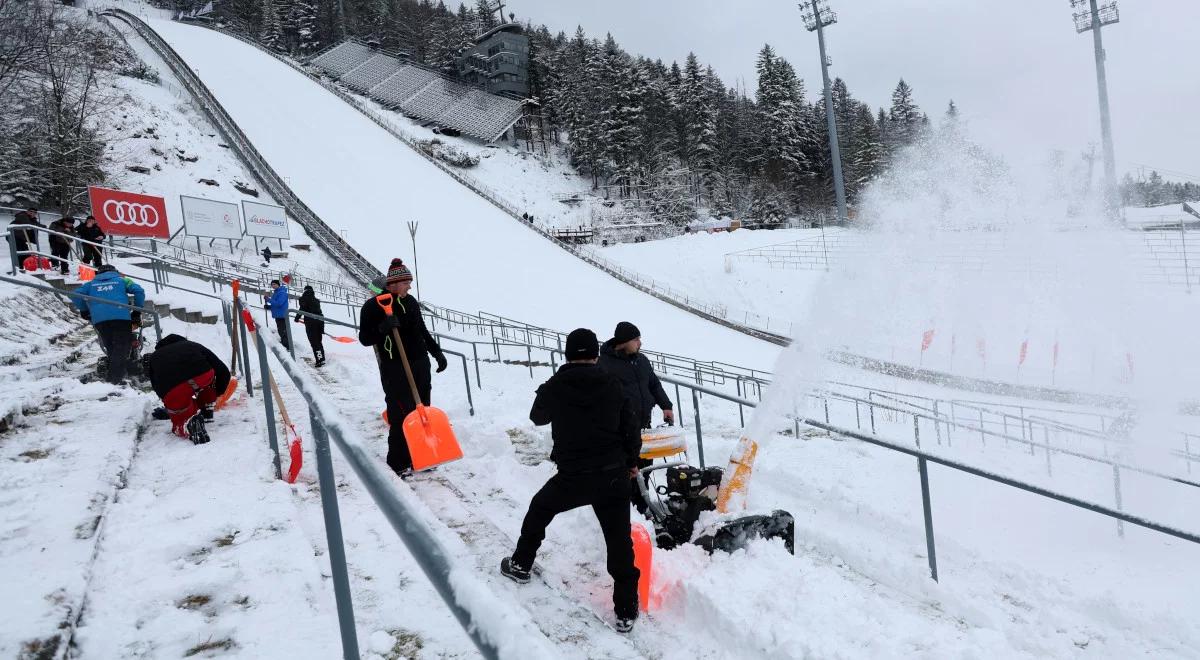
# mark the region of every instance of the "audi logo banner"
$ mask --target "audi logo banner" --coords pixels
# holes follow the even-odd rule
[[[247,235],[253,236],[284,239],[290,238],[286,214],[284,207],[243,200],[242,203]]]
[[[153,237],[167,239],[170,235],[164,198],[160,197],[92,186],[88,188],[92,213],[103,231],[110,235]]]
[[[182,195],[180,196],[185,229],[188,236],[239,240],[243,235],[238,205],[230,203]]]

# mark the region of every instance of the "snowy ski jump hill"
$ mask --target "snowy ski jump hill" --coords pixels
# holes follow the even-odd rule
[[[741,365],[769,370],[779,348],[700,319],[622,283],[565,252],[459,184],[334,95],[281,62],[236,39],[205,28],[152,19],[147,23],[172,46],[197,74],[259,150],[307,205],[383,271],[393,256],[409,261],[413,251],[405,222],[418,221],[416,270],[420,297],[450,308],[496,312],[529,323],[566,331],[579,326],[591,327],[604,338],[621,319],[636,322],[656,349],[685,355],[736,356]]]

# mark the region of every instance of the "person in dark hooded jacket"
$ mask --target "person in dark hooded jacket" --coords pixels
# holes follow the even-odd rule
[[[639,429],[632,407],[615,377],[597,368],[598,342],[594,332],[580,327],[567,337],[565,352],[568,362],[538,389],[529,417],[537,425],[551,424],[553,447],[550,457],[559,470],[531,500],[514,553],[501,561],[501,573],[519,583],[528,582],[537,552],[545,536],[545,530],[557,514],[590,504],[599,522],[607,548],[607,569],[614,581],[613,601],[618,631],[629,632],[638,614],[638,570],[635,566],[630,530],[631,476],[637,473],[636,463],[641,445]]]
[[[38,232],[30,229],[20,229],[10,234],[15,242],[15,249],[19,252],[27,252],[31,243],[36,251],[39,245]],[[26,211],[16,214],[10,223],[10,227],[44,227],[39,221],[38,211],[35,207],[31,207]],[[19,261],[24,262],[24,255],[20,255]]]
[[[299,313],[295,315],[295,322],[304,324],[307,337],[314,353],[315,366],[320,367],[325,363],[325,353],[323,349],[323,338],[325,323],[322,318],[316,318]],[[305,286],[299,301],[299,311],[319,316],[323,316],[320,302],[311,286]]]
[[[67,274],[69,270],[69,263],[72,241],[71,237],[76,236],[75,221],[73,217],[67,216],[50,223],[47,229],[57,233],[48,235],[48,243],[55,262],[59,267],[62,274]]]
[[[97,244],[105,242],[106,236],[93,215],[88,215],[85,219],[84,225],[77,229],[78,236],[85,241]],[[82,262],[98,268],[104,263],[101,249],[98,245],[92,245],[81,242]]]
[[[173,432],[182,437],[187,437],[196,445],[210,441],[203,422],[212,417],[212,406],[229,385],[231,375],[228,368],[209,348],[171,333],[156,344],[155,351],[145,358],[145,367],[153,389],[163,402],[166,414],[172,422]]]
[[[616,327],[613,338],[605,342],[600,351],[599,366],[607,372],[617,377],[634,406],[641,428],[650,428],[652,423],[651,416],[655,404],[662,408],[664,421],[669,424],[674,424],[673,406],[647,357],[640,353],[641,343],[641,332],[633,323],[622,321]]]

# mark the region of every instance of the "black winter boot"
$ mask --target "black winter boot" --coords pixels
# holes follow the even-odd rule
[[[203,414],[197,413],[187,422],[186,427],[189,438],[194,445],[201,445],[209,442],[210,438],[205,428]]]
[[[500,572],[505,576],[520,584],[527,584],[530,580],[530,570],[514,562],[511,557],[506,557],[501,560]]]

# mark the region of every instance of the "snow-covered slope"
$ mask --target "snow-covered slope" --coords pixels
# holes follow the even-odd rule
[[[204,28],[154,20],[151,24],[188,62],[268,160],[308,205],[334,228],[346,231],[347,240],[384,270],[392,257],[409,258],[413,253],[405,223],[419,220],[417,274],[420,297],[453,308],[490,311],[531,323],[566,330],[585,325],[604,337],[621,319],[637,322],[656,350],[691,355],[726,353],[749,367],[769,368],[778,348],[700,319],[626,286],[564,252],[458,184],[333,95],[295,71],[246,44]]]

